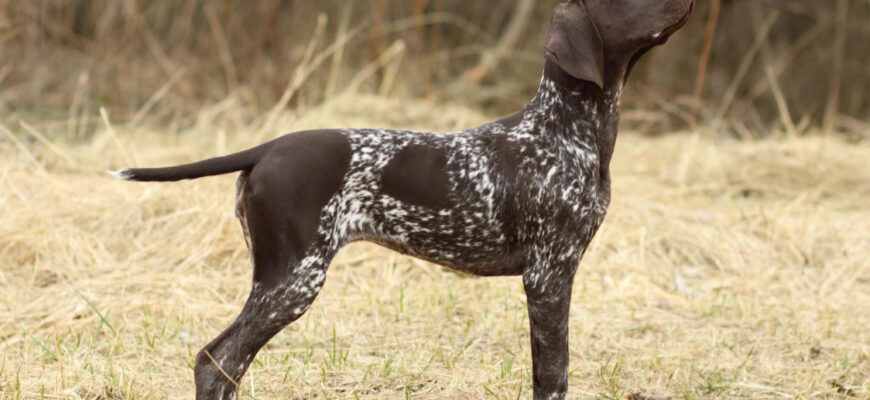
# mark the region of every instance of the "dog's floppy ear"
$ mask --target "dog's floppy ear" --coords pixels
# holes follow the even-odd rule
[[[559,8],[551,20],[546,33],[546,57],[554,62],[563,70],[576,78],[592,82],[603,89],[604,83],[604,51],[602,39],[594,22],[582,2],[567,4]]]

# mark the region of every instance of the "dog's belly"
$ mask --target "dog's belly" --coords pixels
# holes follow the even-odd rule
[[[521,274],[523,265],[523,256],[512,235],[507,234],[496,216],[486,214],[479,211],[457,208],[436,210],[404,203],[383,194],[360,220],[349,229],[350,236],[357,240],[366,240],[399,252],[471,274],[487,276]]]
[[[398,252],[444,266],[452,269],[479,276],[497,276],[518,275],[522,274],[524,266],[524,255],[518,251],[510,252],[506,249],[484,248],[468,248],[457,246],[453,243],[444,243],[436,249],[432,247],[415,246],[409,243],[380,238],[373,238],[369,241]]]

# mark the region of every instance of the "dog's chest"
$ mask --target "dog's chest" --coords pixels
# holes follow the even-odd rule
[[[560,143],[556,146],[538,145],[521,145],[523,157],[516,182],[515,194],[520,234],[538,241],[571,241],[578,245],[586,245],[603,220],[609,201],[609,189],[601,185],[599,159],[594,146],[581,141],[574,141],[570,143]]]

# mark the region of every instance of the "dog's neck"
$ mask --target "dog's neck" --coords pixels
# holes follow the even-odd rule
[[[550,135],[566,144],[581,142],[594,147],[599,157],[600,176],[603,184],[609,188],[609,166],[615,144],[618,127],[622,82],[607,82],[603,90],[594,83],[577,79],[568,74],[554,63],[548,60],[545,65],[543,77],[537,94],[526,107],[526,118],[534,118],[533,124],[544,128],[539,130],[542,134]]]

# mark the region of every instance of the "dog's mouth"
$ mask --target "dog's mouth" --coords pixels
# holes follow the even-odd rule
[[[664,42],[668,37],[681,28],[687,23],[690,17],[693,12],[695,5],[695,1],[691,0],[689,4],[688,10],[682,15],[678,21],[663,29],[652,34],[651,38],[659,42],[654,44],[660,44]]]
[[[665,43],[671,35],[685,25],[688,21],[694,9],[695,1],[691,0],[689,4],[688,9],[676,22],[661,30],[651,34],[651,41],[636,51],[631,57],[629,61],[625,75],[623,78],[623,82],[627,81],[629,76],[631,73],[634,66],[641,57],[654,47]]]

